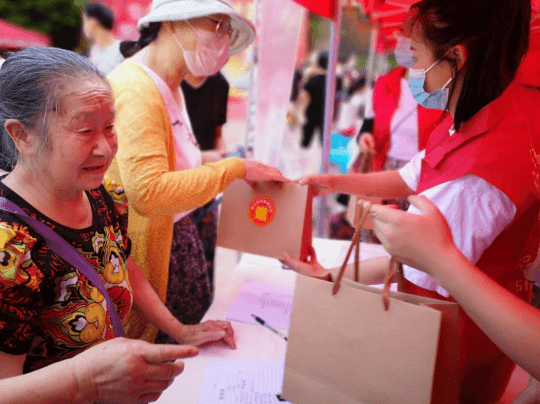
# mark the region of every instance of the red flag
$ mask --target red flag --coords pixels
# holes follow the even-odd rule
[[[311,11],[315,13],[328,18],[333,19],[336,13],[336,0],[293,0],[297,3],[301,5]]]

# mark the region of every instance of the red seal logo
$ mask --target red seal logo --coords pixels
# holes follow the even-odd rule
[[[250,204],[248,210],[248,216],[251,222],[256,225],[262,227],[266,226],[272,222],[274,218],[275,214],[275,206],[271,199],[264,197],[256,197]]]

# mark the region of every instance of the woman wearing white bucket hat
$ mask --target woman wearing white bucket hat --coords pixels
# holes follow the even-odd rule
[[[252,24],[234,11],[229,0],[154,0],[149,14],[137,22],[141,35],[138,41],[122,43],[121,50],[128,59],[107,77],[114,91],[117,114],[115,123],[119,141],[119,151],[108,173],[113,178],[122,181],[130,202],[130,236],[133,241],[133,256],[162,300],[183,324],[195,324],[200,321],[210,303],[211,292],[201,242],[192,219],[194,210],[211,200],[236,178],[243,178],[248,181],[287,181],[277,169],[252,161],[233,158],[203,165],[206,157],[200,151],[193,135],[180,87],[183,78],[188,73],[196,77],[215,74],[227,61],[229,54],[243,50],[253,41],[255,32]],[[135,312],[130,318],[127,336],[155,341],[157,330],[146,320],[151,320]],[[202,331],[224,327],[223,322],[206,322],[200,325],[184,326],[187,330]],[[169,342],[169,337],[180,340],[169,331],[169,336],[160,334],[157,342]],[[228,335],[232,328],[226,323]]]

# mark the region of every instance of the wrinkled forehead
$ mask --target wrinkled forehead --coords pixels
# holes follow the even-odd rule
[[[103,80],[94,79],[80,82],[70,82],[59,85],[59,94],[63,108],[92,104],[101,104],[105,105],[114,103],[113,95],[111,87]]]
[[[99,114],[114,114],[114,100],[112,91],[107,82],[97,79],[92,80],[69,82],[58,85],[56,105],[52,108],[57,112],[58,117],[67,123],[75,118]]]

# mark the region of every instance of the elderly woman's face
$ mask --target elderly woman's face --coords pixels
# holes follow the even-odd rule
[[[63,184],[66,190],[75,191],[95,189],[102,183],[105,172],[109,167],[117,151],[118,146],[114,123],[115,113],[113,95],[107,84],[99,80],[67,85],[65,89],[61,104],[61,110],[52,120],[49,128],[50,146],[48,151],[40,161],[48,166],[46,172],[56,184]]]

